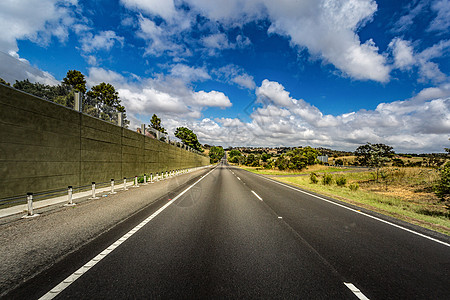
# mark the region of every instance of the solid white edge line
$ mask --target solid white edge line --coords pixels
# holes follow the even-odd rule
[[[261,201],[263,201],[263,200],[257,193],[252,190],[251,192]]]
[[[405,231],[406,231],[438,243],[439,243],[448,247],[450,247],[450,244],[420,233],[415,231],[396,224],[379,218],[363,212],[354,209],[346,206],[327,199],[321,197],[307,192],[280,182],[261,176],[259,176],[267,180],[278,184],[297,191],[316,198],[332,204],[346,209],[365,216],[384,223]]]
[[[188,191],[199,182],[207,176],[217,168],[214,168],[206,174],[201,177],[194,183],[151,215],[139,224],[125,234],[92,259],[72,274],[40,298],[38,300],[43,300],[52,299],[60,293],[76,280],[89,270],[96,264],[104,258],[135,233],[164,210]]]
[[[357,297],[362,300],[369,300],[358,288],[351,283],[345,283],[343,284],[354,293],[356,297]]]

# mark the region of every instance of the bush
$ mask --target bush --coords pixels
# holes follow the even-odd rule
[[[310,174],[310,179],[311,183],[316,184],[318,183],[318,179],[316,173],[312,172]]]
[[[441,199],[441,201],[449,200],[450,198],[450,162],[447,162],[444,166],[441,171],[440,178],[437,183],[435,187],[435,193],[437,197]]]
[[[344,187],[346,185],[347,181],[348,180],[344,177],[341,176],[336,179],[336,184],[341,187]]]
[[[357,183],[353,183],[349,185],[349,187],[351,191],[357,191],[359,187],[359,184]]]
[[[331,185],[333,183],[333,179],[331,174],[325,174],[322,179],[322,183],[325,185]]]

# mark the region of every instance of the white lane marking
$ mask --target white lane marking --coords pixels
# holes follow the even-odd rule
[[[238,180],[242,180],[238,177],[237,178]]]
[[[305,194],[316,198],[337,206],[341,207],[354,212],[365,216],[384,223],[408,232],[422,237],[449,247],[450,247],[450,244],[431,237],[420,233],[415,231],[401,226],[390,222],[379,218],[368,214],[351,208],[341,204],[335,202],[315,195],[290,186],[262,176],[259,176],[269,181],[273,182],[291,189]]]
[[[362,300],[369,300],[362,292],[351,283],[344,283],[347,287],[348,288],[355,294],[355,296]]]
[[[263,201],[263,199],[257,194],[255,194],[257,193],[252,190],[251,192],[261,201]]]
[[[87,263],[79,269],[69,276],[56,286],[38,300],[43,300],[52,299],[60,293],[76,280],[89,270],[96,264],[104,258],[130,237],[164,210],[188,191],[199,182],[216,169],[214,168],[191,185],[178,195],[155,212],[116,241]]]
[[[281,215],[280,217],[279,215],[278,219],[282,219]]]

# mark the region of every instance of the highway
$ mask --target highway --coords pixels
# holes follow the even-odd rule
[[[90,243],[88,250],[69,256],[35,280],[36,293],[27,298],[58,299],[150,299],[154,298],[173,299],[227,298],[302,299],[450,299],[450,246],[446,237],[438,235],[432,236],[418,229],[375,214],[365,213],[334,200],[314,195],[228,165],[223,161],[215,168],[207,171],[182,191],[156,203],[147,214],[132,226],[111,231],[107,237]]]

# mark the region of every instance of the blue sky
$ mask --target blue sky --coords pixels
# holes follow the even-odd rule
[[[390,144],[397,152],[443,152],[443,147],[449,147],[450,127],[450,0],[389,1],[359,0],[246,0],[213,1],[209,0],[133,0],[105,1],[7,0],[0,3],[0,77],[11,82],[25,78],[51,84],[58,83],[71,68],[85,73],[89,87],[104,81],[115,86],[131,120],[131,129],[148,122],[153,112],[161,117],[163,125],[172,133],[177,126],[186,126],[194,130],[202,143],[229,146],[314,146],[353,151],[356,147],[367,142]]]

